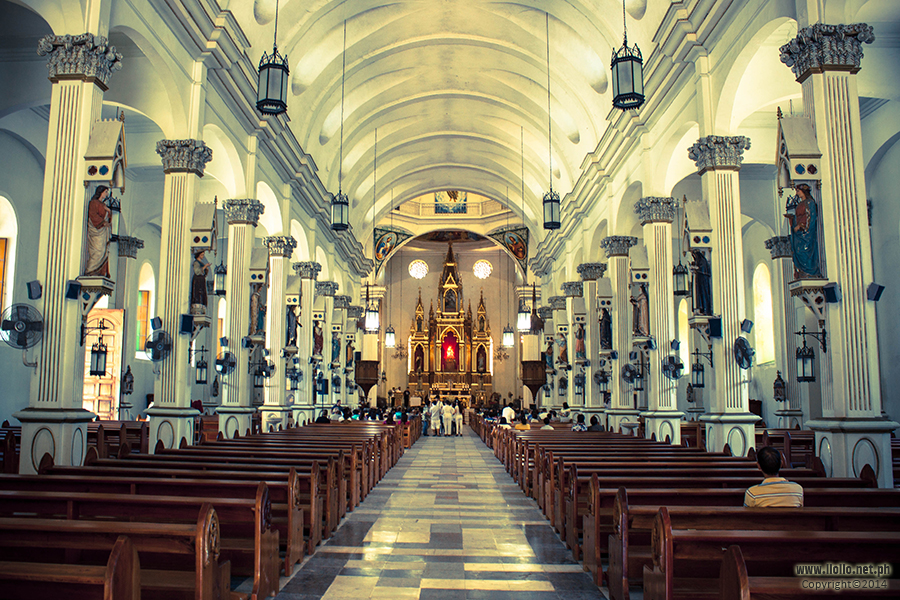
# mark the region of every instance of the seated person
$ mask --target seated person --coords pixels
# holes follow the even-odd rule
[[[323,409],[320,414],[320,415],[314,422],[318,424],[330,424],[331,420],[328,415],[328,411]]]
[[[520,417],[518,422],[515,427],[516,430],[530,430],[531,428],[529,424],[527,423],[527,419],[524,412]]]
[[[544,425],[541,428],[541,430],[551,430],[555,429],[550,425],[550,416],[546,416],[543,420]]]
[[[763,482],[747,489],[744,501],[745,507],[803,507],[803,490],[800,485],[778,476],[782,461],[781,453],[773,447],[767,446],[757,452],[757,463],[765,478]]]
[[[501,428],[507,429],[511,429],[511,427],[507,422],[505,417],[501,416],[500,418],[498,427]]]
[[[588,427],[588,431],[597,432],[603,432],[604,428],[599,422],[598,417],[595,415],[590,417],[590,426]]]
[[[576,418],[576,423],[572,427],[572,431],[581,432],[588,431],[587,427],[585,423],[585,419],[584,415],[579,413]]]

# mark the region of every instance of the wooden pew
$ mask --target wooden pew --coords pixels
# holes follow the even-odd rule
[[[38,562],[45,560],[68,563],[97,562],[109,553],[122,535],[128,536],[139,555],[142,567],[140,571],[141,596],[146,600],[154,598],[208,600],[226,600],[230,599],[230,562],[219,562],[219,528],[217,516],[211,505],[205,503],[195,524],[178,524],[108,521],[84,521],[26,518],[0,518],[0,559],[8,561],[12,558]]]
[[[116,541],[105,565],[87,565],[57,564],[41,562],[0,561],[0,588],[4,597],[15,598],[28,598],[32,600],[56,600],[61,597],[78,600],[140,600],[141,596],[139,558],[136,550],[127,536],[119,536]]]
[[[800,531],[881,531],[900,528],[900,507],[878,508],[859,508],[836,505],[829,507],[778,508],[763,508],[692,506],[667,506],[669,516],[674,528],[687,529],[783,530]],[[609,566],[605,580],[613,600],[625,600],[629,598],[629,585],[639,584],[643,567],[651,564],[651,533],[660,507],[653,505],[629,505],[626,489],[621,487],[616,496],[613,518],[613,532],[609,537]],[[601,573],[596,563],[592,567],[600,586]],[[589,566],[586,557],[584,566]]]
[[[893,564],[900,562],[900,533],[893,531],[861,532],[854,531],[708,530],[673,529],[667,507],[661,507],[654,522],[652,552],[652,567],[644,567],[644,600],[675,600],[681,598],[697,599],[707,597],[718,597],[721,562],[727,547],[739,545],[749,571],[767,577],[793,577],[795,564],[831,562]]]
[[[816,583],[824,582],[795,577],[751,576],[739,545],[730,545],[723,555],[719,578],[719,600],[750,600],[754,599],[779,600],[788,600],[799,597],[836,598],[858,597],[865,598],[897,598],[900,594],[900,581],[895,579],[871,578],[846,579],[847,588],[839,592],[813,587]]]
[[[278,531],[273,530],[271,520],[271,502],[266,484],[260,481],[255,499],[184,497],[71,492],[45,492],[0,490],[0,517],[14,517],[48,519],[141,521],[159,523],[194,523],[202,506],[214,502],[221,532],[220,543],[221,557],[231,563],[232,573],[253,578],[251,598],[266,598],[277,593],[280,567]]]
[[[21,433],[10,428],[4,431],[0,431],[0,452],[2,452],[2,457],[0,457],[0,464],[3,473],[12,474],[18,473],[19,467],[19,453],[20,449]]]

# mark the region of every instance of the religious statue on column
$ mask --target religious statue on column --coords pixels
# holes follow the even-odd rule
[[[253,289],[250,298],[250,312],[249,335],[254,335],[264,332],[265,314],[266,309],[262,301],[262,293],[263,283],[258,283],[252,285]]]
[[[785,216],[790,221],[791,229],[790,235],[795,278],[799,279],[803,277],[822,277],[819,261],[818,238],[818,210],[816,202],[812,196],[810,187],[806,184],[800,184],[795,189],[796,195],[789,199]]]
[[[107,186],[100,185],[96,189],[88,205],[87,232],[86,244],[87,248],[87,259],[84,271],[84,276],[96,276],[109,277],[109,252],[108,247],[111,236],[111,220],[112,212],[105,202],[110,190]]]
[[[649,300],[646,285],[642,283],[639,288],[639,292],[637,296],[629,299],[633,306],[633,335],[641,337],[650,337],[649,318]]]
[[[607,308],[602,308],[600,313],[599,326],[600,348],[603,350],[612,350],[612,325],[611,314]]]
[[[313,322],[313,356],[320,358],[322,357],[323,347],[324,343],[322,322],[318,320]]]
[[[355,348],[352,341],[348,341],[346,345],[346,352],[345,363],[346,367],[353,367]]]
[[[585,333],[584,323],[579,323],[576,328],[574,336],[575,338],[575,357],[576,361],[582,361],[586,360]]]
[[[559,348],[557,363],[562,364],[568,364],[567,341],[565,334],[559,333],[557,339],[557,344]]]
[[[297,347],[297,330],[298,322],[296,310],[297,307],[293,306],[287,306],[286,315],[287,326],[285,340],[285,346],[292,347]]]
[[[548,340],[547,348],[545,352],[545,358],[546,368],[548,372],[553,370],[554,361],[553,342],[552,338]]]
[[[338,366],[340,357],[340,332],[332,332],[331,353],[331,364],[334,366]]]
[[[712,300],[711,267],[704,251],[696,249],[691,250],[693,259],[691,263],[691,269],[693,273],[693,289],[694,293],[693,306],[693,312],[697,315],[712,315]]]
[[[208,297],[207,280],[207,274],[209,270],[209,263],[205,261],[205,251],[201,249],[195,251],[192,266],[192,273],[190,299],[190,310],[192,315],[205,315],[207,310]]]

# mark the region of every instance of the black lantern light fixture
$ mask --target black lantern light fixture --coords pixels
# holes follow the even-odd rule
[[[545,13],[546,35],[547,94],[548,98],[548,157],[549,183],[549,191],[543,195],[543,228],[549,230],[555,230],[560,228],[560,198],[558,193],[553,190],[552,185],[553,170],[552,167],[552,130],[551,107],[550,70],[549,58],[550,56],[549,33],[549,13]]]
[[[695,389],[703,389],[705,386],[705,375],[704,368],[700,360],[701,357],[707,359],[712,369],[713,367],[713,359],[711,349],[707,352],[701,352],[698,347],[692,354],[694,356],[694,360],[691,371],[691,386]]]
[[[683,263],[679,262],[673,269],[673,294],[676,296],[686,296],[690,295],[690,287],[689,270]]]
[[[91,348],[90,365],[89,374],[92,376],[104,377],[106,374],[106,368],[108,352],[107,346],[103,341],[102,334]]]
[[[265,369],[263,364],[257,364],[254,373],[254,388],[263,388],[265,384]]]
[[[635,374],[632,383],[632,390],[635,392],[639,392],[644,391],[644,386],[645,374],[646,368],[650,366],[643,361],[643,353],[641,353]]]
[[[795,332],[795,334],[803,337],[803,346],[798,348],[796,352],[797,370],[797,382],[811,383],[816,381],[815,370],[815,354],[814,349],[806,345],[806,337],[811,336],[819,341],[822,352],[827,352],[827,333],[823,326],[821,332],[808,332],[805,324],[799,332]]]
[[[342,193],[342,169],[343,147],[344,123],[344,94],[345,86],[346,56],[346,19],[343,25],[342,77],[341,82],[341,109],[339,169],[339,190],[338,194],[332,196],[331,205],[331,229],[335,231],[343,231],[349,229],[349,201],[348,196]]]
[[[215,286],[214,291],[216,296],[222,296],[226,295],[226,281],[227,269],[222,261],[214,269],[214,278]]]
[[[613,50],[611,66],[611,73],[613,89],[613,106],[622,110],[636,109],[643,105],[645,99],[643,83],[643,62],[641,53],[637,44],[629,48],[627,41],[627,29],[625,5],[625,1],[623,0],[623,46],[617,50]]]
[[[289,77],[288,58],[279,53],[277,47],[277,33],[279,2],[276,0],[275,27],[273,50],[271,54],[264,53],[259,64],[257,102],[256,101],[257,110],[265,114],[278,115],[286,112],[287,108],[286,102]]]
[[[365,333],[377,333],[380,327],[380,318],[377,301],[370,299],[369,285],[367,282],[366,292],[365,315]]]
[[[609,372],[602,368],[598,370],[595,377],[599,392],[604,394],[609,391]]]
[[[777,375],[775,380],[773,384],[773,399],[777,402],[782,402],[786,401],[786,383],[782,377],[780,371],[777,371]]]
[[[205,358],[206,351],[205,347],[201,347],[201,349],[196,351],[199,357],[195,364],[195,383],[204,385],[208,383],[208,363]]]

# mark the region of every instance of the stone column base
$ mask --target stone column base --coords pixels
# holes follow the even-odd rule
[[[638,421],[639,411],[632,409],[607,409],[605,413],[607,421],[606,427],[608,431],[615,432],[619,432],[621,427],[622,433],[629,434],[634,434]],[[622,427],[623,421],[635,424],[633,428]]]
[[[219,417],[219,430],[226,439],[232,439],[238,435],[243,436],[247,434],[251,426],[251,416],[255,413],[257,409],[253,407],[241,406],[231,406],[221,405],[215,410]]]
[[[689,404],[689,405],[686,411],[687,419],[689,421],[699,421],[702,415],[706,412],[704,407],[701,405],[699,406],[695,404]]]
[[[179,448],[183,439],[188,444],[193,444],[195,419],[200,413],[196,409],[186,408],[176,408],[152,407],[146,411],[149,423],[149,451],[153,453],[159,440],[165,448]]]
[[[781,409],[774,412],[777,418],[777,428],[789,429],[802,428],[803,426],[803,414],[801,410],[791,409]]]
[[[859,477],[865,464],[869,464],[875,472],[879,487],[893,488],[892,458],[889,433],[900,426],[897,422],[887,420],[867,419],[819,419],[806,422],[807,427],[816,432],[816,454],[822,462],[827,476],[842,477]]]
[[[645,437],[649,439],[654,434],[657,441],[665,442],[667,440],[673,445],[681,445],[680,429],[683,413],[678,411],[653,411],[641,413],[644,418],[645,428]]]
[[[209,415],[216,414],[217,409],[221,406],[219,398],[210,398],[202,403],[204,413]]]
[[[304,405],[296,406],[295,404],[292,408],[294,422],[299,425],[303,424],[304,422],[308,423],[312,423],[317,416],[317,410],[321,412],[322,408],[312,405]]]
[[[19,469],[19,474],[37,474],[41,461],[45,454],[50,454],[55,466],[79,466],[83,464],[87,443],[87,423],[95,419],[97,415],[82,409],[42,409],[29,407],[12,415],[22,423],[22,432]]]
[[[289,420],[292,415],[292,408],[287,406],[265,405],[259,409],[261,416],[261,431],[266,432],[272,430],[287,429]]]
[[[749,413],[704,414],[700,417],[700,421],[706,423],[706,430],[707,450],[713,452],[721,452],[727,443],[734,456],[746,456],[750,448],[755,446],[755,423],[760,420],[760,416]]]

